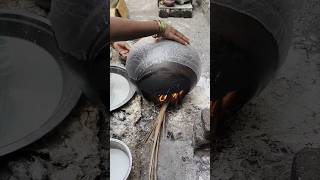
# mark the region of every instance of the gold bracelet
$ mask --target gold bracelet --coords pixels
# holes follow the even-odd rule
[[[167,26],[167,25],[163,20],[159,20],[160,27],[160,31],[161,35],[165,33]]]
[[[154,36],[154,37],[158,37],[164,34],[166,30],[167,26],[167,24],[162,20],[155,20],[154,19],[155,23],[156,21],[159,27],[159,32],[155,35]]]
[[[153,37],[157,38],[158,37],[160,32],[161,32],[160,23],[158,20],[152,20],[155,21],[158,25],[158,33],[156,33]]]

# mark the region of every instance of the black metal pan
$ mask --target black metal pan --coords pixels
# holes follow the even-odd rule
[[[59,124],[69,114],[80,98],[81,91],[76,81],[69,68],[65,63],[67,57],[62,54],[58,47],[49,23],[46,19],[28,14],[4,11],[0,11],[0,156],[1,156],[19,149],[39,139]]]

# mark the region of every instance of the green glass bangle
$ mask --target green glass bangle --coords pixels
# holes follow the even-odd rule
[[[159,20],[160,28],[160,33],[163,34],[165,33],[167,26],[167,25],[163,20]]]
[[[159,32],[152,37],[156,37],[155,38],[160,36],[164,34],[166,30],[167,26],[167,24],[162,20],[153,20],[158,23],[159,28]]]

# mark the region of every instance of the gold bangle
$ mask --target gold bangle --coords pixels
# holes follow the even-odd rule
[[[153,37],[158,37],[164,34],[166,30],[167,26],[167,24],[162,20],[155,20],[154,19],[155,23],[156,21],[159,27],[159,32]]]
[[[163,20],[159,20],[160,28],[160,33],[161,35],[165,33],[167,26],[167,25]]]
[[[160,22],[157,20],[152,20],[157,23],[158,27],[158,32],[152,36],[155,38],[157,38],[158,37],[161,30],[160,27]]]

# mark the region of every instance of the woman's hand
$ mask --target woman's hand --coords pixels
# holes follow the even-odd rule
[[[185,45],[189,44],[189,39],[184,35],[180,32],[170,25],[166,23],[162,20],[154,20],[158,23],[159,29],[159,34],[158,32],[156,36],[158,37],[160,36],[164,38],[178,42],[184,45]]]
[[[136,39],[144,37],[156,35],[157,37],[161,37],[178,42],[185,45],[189,44],[189,39],[173,27],[161,20],[147,21],[139,21],[124,19],[116,17],[110,17],[110,40],[113,41],[124,41]],[[127,28],[122,28],[125,27]]]
[[[185,45],[189,44],[190,43],[188,38],[180,32],[173,27],[169,25],[166,25],[166,28],[164,32],[161,36],[167,39],[173,40]]]
[[[126,60],[127,57],[130,51],[130,47],[129,44],[124,41],[120,41],[118,42],[114,42],[113,45],[114,49],[120,54],[121,58]]]

